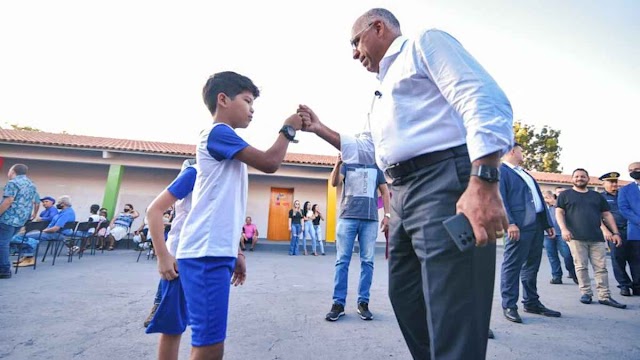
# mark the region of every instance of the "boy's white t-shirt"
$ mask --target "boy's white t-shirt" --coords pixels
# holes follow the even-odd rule
[[[249,145],[240,138],[229,125],[221,123],[215,123],[201,133],[200,140],[196,150],[196,159],[198,170],[192,196],[192,206],[180,233],[180,239],[177,250],[176,258],[181,259],[207,257],[236,257],[246,209],[248,186],[248,176],[246,163],[233,159],[237,153]]]

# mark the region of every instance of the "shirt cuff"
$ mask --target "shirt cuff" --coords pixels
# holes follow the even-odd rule
[[[489,128],[487,129],[480,129],[474,132],[470,131],[467,135],[467,144],[470,160],[473,161],[496,152],[498,152],[500,157],[507,153],[513,146],[513,131],[499,131],[503,129]],[[510,121],[508,126],[511,126]]]

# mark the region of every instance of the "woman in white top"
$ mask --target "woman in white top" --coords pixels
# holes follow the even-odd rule
[[[313,255],[317,257],[317,252],[315,251],[317,238],[314,230],[312,222],[315,217],[311,208],[311,203],[308,201],[306,201],[303,206],[303,227],[304,231],[303,234],[303,238],[304,254],[307,255],[306,247],[306,243],[307,235],[311,237],[312,243]]]

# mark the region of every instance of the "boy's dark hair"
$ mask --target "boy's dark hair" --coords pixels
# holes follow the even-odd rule
[[[99,212],[100,207],[101,206],[97,204],[93,204],[92,206],[91,204],[90,210],[91,214],[97,214],[98,210]]]
[[[584,172],[587,176],[588,178],[589,176],[589,175],[588,171],[582,168],[579,168],[575,169],[572,173],[572,177],[576,172],[580,171]]]
[[[231,71],[226,71],[224,72],[216,73],[209,78],[203,88],[202,93],[204,102],[212,115],[214,115],[217,109],[217,100],[218,94],[223,93],[233,100],[238,94],[246,91],[251,92],[255,99],[259,97],[259,91],[255,84],[247,77]]]

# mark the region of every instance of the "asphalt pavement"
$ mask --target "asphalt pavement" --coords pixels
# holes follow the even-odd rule
[[[0,359],[155,359],[158,335],[145,335],[142,324],[151,307],[158,280],[155,262],[144,257],[136,263],[137,251],[122,249],[67,261],[59,258],[53,267],[49,259],[35,270],[23,268],[10,280],[0,280]],[[352,258],[346,314],[336,323],[323,320],[331,305],[335,254],[330,246],[327,256],[288,256],[285,244],[259,244],[255,252],[247,252],[248,276],[245,286],[232,288],[225,359],[323,359],[411,359],[396,322],[387,294],[387,264],[384,258],[384,249],[377,251],[370,307],[376,318],[372,321],[362,321],[356,313],[356,304],[359,264],[357,253]],[[561,285],[551,285],[548,261],[544,255],[537,284],[542,302],[548,307],[562,312],[562,318],[550,318],[520,312],[525,324],[509,323],[502,315],[499,292],[499,272],[496,277],[491,327],[497,336],[489,342],[487,359],[640,359],[640,296],[620,297],[609,263],[610,286],[615,299],[628,305],[628,309],[620,310],[598,304],[584,305],[580,303],[578,287],[569,278]],[[179,358],[188,359],[190,348],[190,333],[188,329],[183,338]],[[498,270],[503,252],[499,247]]]

